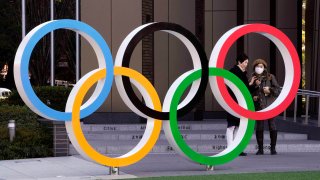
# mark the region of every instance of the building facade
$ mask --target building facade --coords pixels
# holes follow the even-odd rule
[[[301,56],[301,15],[302,1],[298,0],[228,0],[222,1],[212,0],[91,0],[81,0],[81,21],[87,23],[100,32],[108,44],[114,58],[121,43],[128,34],[137,27],[148,22],[166,22],[177,23],[192,32],[204,46],[208,59],[215,44],[222,35],[230,29],[238,25],[254,23],[260,23],[269,24],[278,28],[288,36],[296,47]],[[180,75],[193,68],[192,59],[186,48],[179,40],[165,32],[157,32],[144,38],[135,49],[130,62],[130,67],[142,73],[153,83],[162,101],[170,86]],[[265,59],[269,65],[268,70],[277,76],[280,86],[284,80],[284,64],[282,58],[277,49],[268,39],[258,34],[248,34],[234,44],[228,53],[224,69],[230,69],[235,63],[236,54],[244,52],[249,56],[251,62],[255,59],[260,58]],[[107,122],[126,119],[130,116],[130,121],[141,121],[140,117],[132,113],[130,109],[125,105],[120,97],[115,85],[113,85],[111,93],[104,104],[93,117],[99,121]],[[225,113],[214,98],[208,86],[203,99],[193,112],[189,114],[188,119],[197,119],[221,117]],[[81,76],[98,67],[96,57],[91,47],[85,40],[81,39]],[[320,90],[312,78],[319,77],[317,70],[319,64],[318,57],[314,54],[315,46],[313,51],[308,51],[307,58],[316,59],[308,64],[306,68],[315,68],[314,71],[307,71],[314,74],[307,74],[307,89],[314,90]],[[310,28],[315,36],[308,36],[307,41],[312,44],[318,44],[318,14],[313,19],[315,23]],[[313,12],[319,12],[319,4],[316,0],[307,2],[314,3]],[[249,66],[249,74],[251,74],[251,66]],[[317,64],[316,68],[313,62]]]

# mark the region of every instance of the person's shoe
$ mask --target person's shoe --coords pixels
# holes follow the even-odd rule
[[[275,155],[277,154],[276,149],[277,135],[277,131],[270,131],[270,136],[271,142],[270,146],[271,144],[270,151],[271,155]]]
[[[259,149],[256,154],[257,155],[264,155],[264,153],[263,149],[259,148]]]
[[[271,155],[277,155],[277,153],[275,147],[271,147],[270,150]]]
[[[239,156],[247,156],[247,153],[242,152],[242,154],[241,152]]]
[[[256,137],[258,146],[258,150],[256,154],[257,155],[263,155],[264,153],[263,145],[263,141],[264,131],[256,131]]]
[[[206,167],[206,171],[214,171],[214,166],[210,165],[207,165]]]

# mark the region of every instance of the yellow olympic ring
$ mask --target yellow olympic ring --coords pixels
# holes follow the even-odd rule
[[[82,104],[84,97],[89,89],[99,80],[106,77],[106,69],[101,69],[96,72],[88,78],[80,88],[75,98],[74,104],[72,108],[72,119],[71,123],[75,138],[76,138],[77,142],[85,154],[87,156],[91,159],[98,163],[106,166],[117,167],[127,166],[133,164],[137,162],[143,158],[151,151],[157,140],[160,134],[162,123],[162,121],[158,120],[154,120],[154,124],[153,129],[150,136],[144,146],[135,150],[131,150],[132,154],[126,155],[118,157],[109,157],[98,152],[89,144],[84,135],[81,128],[80,119],[80,108]],[[114,75],[120,75],[129,77],[133,79],[145,87],[146,90],[149,94],[152,100],[155,110],[161,111],[161,105],[159,97],[154,87],[143,75],[136,71],[128,68],[122,67],[114,67]]]

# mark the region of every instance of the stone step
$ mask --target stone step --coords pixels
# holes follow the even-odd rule
[[[96,140],[92,140],[88,141],[90,145],[91,145],[95,147],[98,146],[104,147],[113,146],[124,146],[128,145],[133,146],[139,143],[140,141],[135,140],[121,141],[114,141]],[[205,144],[212,145],[218,144],[221,145],[225,145],[227,144],[226,140],[185,140],[187,144],[194,145],[207,145]],[[278,138],[277,143],[282,143],[293,144],[299,142],[318,142],[320,145],[320,141],[298,140],[292,141],[294,140],[279,140]],[[159,145],[169,145],[168,141],[166,139],[164,140],[158,140],[156,144]],[[252,138],[250,142],[250,144],[256,144],[256,140]],[[265,137],[264,141],[265,143],[269,143],[270,145],[270,139],[266,139]]]
[[[144,132],[145,131],[129,131],[113,132],[108,131],[104,132],[97,132],[93,133],[93,132],[85,134],[86,139],[89,141],[102,140],[107,141],[114,140],[118,141],[118,140],[122,141],[129,140],[139,140],[141,139]],[[224,140],[226,139],[225,134],[225,130],[183,130],[181,134],[184,139],[189,140]],[[278,140],[307,140],[308,136],[306,134],[302,134],[286,133],[279,132],[278,135]],[[166,138],[164,132],[162,131],[159,138],[161,140],[165,140]],[[265,131],[264,136],[266,140],[270,139],[269,133]],[[255,134],[254,136],[253,134],[252,139],[256,139]]]
[[[279,153],[296,152],[320,152],[320,141],[300,140],[292,141],[285,140],[281,141],[278,141],[277,146],[277,150]],[[112,141],[107,144],[101,144],[93,142],[91,145],[98,151],[104,154],[123,154],[131,150],[137,143],[132,141]],[[187,141],[190,147],[198,152],[203,153],[216,153],[220,152],[226,148],[226,140],[218,140],[216,141]],[[159,140],[153,148],[150,153],[175,153],[172,147],[168,143],[168,142],[163,140]],[[257,146],[255,141],[251,141],[244,152],[252,153],[256,152]],[[264,148],[267,154],[269,152],[270,142],[271,141],[265,140],[264,144]],[[78,154],[70,143],[70,150],[69,148],[70,155],[74,155]]]
[[[85,133],[109,132],[114,132],[119,131],[123,132],[124,131],[144,131],[146,126],[146,124],[82,124],[82,131]],[[226,129],[227,124],[225,120],[213,120],[211,121],[184,121],[178,122],[178,126],[179,130],[222,130]]]

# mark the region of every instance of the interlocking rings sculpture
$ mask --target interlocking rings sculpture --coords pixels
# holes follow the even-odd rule
[[[293,100],[298,90],[300,79],[300,61],[294,46],[287,36],[279,30],[271,26],[263,24],[249,24],[235,27],[224,34],[219,40],[213,49],[209,62],[201,45],[195,36],[180,25],[162,22],[145,24],[133,30],[123,41],[117,53],[114,66],[109,47],[100,34],[94,29],[83,22],[72,20],[55,20],[41,24],[28,33],[21,43],[17,51],[14,64],[14,77],[18,91],[25,103],[37,114],[50,120],[65,121],[66,128],[70,139],[75,148],[81,155],[102,165],[114,167],[128,166],[139,161],[151,151],[159,136],[162,125],[167,139],[177,152],[188,159],[201,164],[210,165],[219,165],[229,162],[237,157],[247,146],[254,131],[255,120],[265,120],[276,116],[285,110]],[[99,63],[99,68],[88,73],[80,79],[70,93],[64,113],[47,107],[35,94],[28,79],[28,70],[29,60],[33,49],[39,40],[48,33],[58,29],[69,29],[79,33],[88,41],[93,48]],[[240,79],[228,71],[223,69],[225,58],[228,50],[235,41],[248,33],[258,33],[270,39],[278,48],[285,62],[285,78],[284,87],[275,102],[261,111],[255,112],[253,102],[249,91]],[[114,76],[119,93],[126,105],[135,113],[147,119],[146,129],[141,140],[131,151],[119,157],[109,157],[96,151],[87,141],[81,129],[80,119],[90,115],[100,107],[110,92]],[[145,36],[156,31],[164,31],[178,38],[187,48],[193,60],[194,69],[184,73],[170,86],[162,105],[154,87],[145,77],[138,72],[129,68],[130,57],[137,43]],[[205,91],[209,79],[212,92],[217,99],[219,104],[227,111],[240,119],[240,125],[238,133],[232,144],[223,151],[213,156],[202,155],[190,148],[182,138],[177,125],[177,118],[184,115],[193,109]],[[97,84],[92,96],[82,105],[85,94],[96,82]],[[131,83],[140,91],[145,102],[145,106],[134,93],[132,88]],[[185,99],[179,104],[181,96],[190,85],[191,89]],[[230,87],[237,99],[238,103],[233,100],[227,90],[226,85]]]

